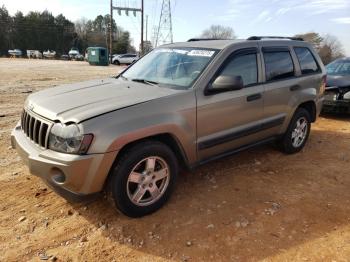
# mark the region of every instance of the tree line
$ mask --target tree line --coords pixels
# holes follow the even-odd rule
[[[301,38],[308,42],[312,44],[315,49],[319,54],[324,64],[327,64],[336,59],[345,56],[343,47],[339,40],[334,36],[329,34],[321,36],[319,33],[313,32],[308,32],[310,33],[298,34],[293,37]],[[232,28],[219,25],[213,25],[207,29],[203,31],[200,37],[204,38],[227,39],[235,39],[237,38]]]
[[[77,47],[80,52],[84,52],[88,46],[96,46],[109,47],[110,27],[110,15],[99,15],[93,20],[82,18],[74,23],[69,20],[62,14],[54,16],[49,11],[37,12],[30,12],[26,15],[19,11],[15,15],[11,16],[4,5],[0,9],[0,56],[7,55],[9,49],[19,49],[25,52],[27,50],[38,50],[42,52],[48,50],[54,50],[58,55],[67,54],[72,47]],[[339,39],[331,35],[327,35],[321,36],[319,33],[313,32],[295,35],[313,44],[325,64],[345,55]],[[117,25],[113,18],[113,47],[112,54],[119,54],[136,52],[135,48],[131,44],[130,33]],[[236,36],[232,28],[219,25],[213,25],[202,32],[201,37],[205,38],[228,39],[235,39]],[[146,43],[148,51],[152,49],[151,43]]]
[[[108,47],[109,40],[110,18],[108,14],[104,16],[100,15],[93,20],[81,19],[74,23],[69,20],[62,14],[54,16],[49,11],[37,12],[32,11],[25,15],[19,11],[15,14],[12,17],[4,5],[0,9],[0,56],[7,55],[9,49],[19,49],[24,52],[27,50],[38,50],[42,52],[48,50],[54,50],[58,55],[67,54],[72,47],[77,47],[80,52],[84,52],[88,46],[97,46]],[[131,44],[130,33],[117,26],[113,19],[113,32],[115,41],[113,41],[113,53],[120,53],[135,52],[135,48]]]

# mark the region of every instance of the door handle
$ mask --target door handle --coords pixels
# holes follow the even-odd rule
[[[300,89],[302,87],[299,85],[294,85],[289,88],[291,92],[292,91],[296,91]]]
[[[247,96],[247,102],[250,102],[256,100],[263,98],[262,97],[261,93],[256,93],[258,94],[252,94],[254,95]]]

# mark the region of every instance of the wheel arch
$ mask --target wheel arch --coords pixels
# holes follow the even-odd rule
[[[306,110],[310,113],[311,118],[311,122],[315,122],[317,117],[316,114],[317,110],[316,109],[316,103],[314,101],[310,100],[311,101],[307,101],[300,104],[295,111],[300,108],[302,108]]]
[[[168,146],[174,153],[178,161],[180,169],[190,169],[190,164],[185,151],[179,140],[173,134],[169,133],[160,133],[131,141],[123,146],[118,153],[108,173],[105,183],[104,188],[105,188],[110,184],[109,182],[111,178],[114,169],[122,155],[130,148],[140,143],[147,141],[157,141],[162,143]]]

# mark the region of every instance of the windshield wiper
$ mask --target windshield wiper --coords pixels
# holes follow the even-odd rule
[[[128,81],[128,79],[124,76],[123,76],[121,72],[120,74],[116,76],[117,79],[120,78],[126,81]]]
[[[158,84],[157,82],[144,79],[132,79],[132,81],[137,82],[138,82],[154,86],[158,85]]]

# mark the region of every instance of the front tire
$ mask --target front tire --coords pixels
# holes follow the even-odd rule
[[[174,188],[178,172],[178,163],[175,155],[169,147],[164,144],[157,141],[147,141],[135,145],[130,148],[122,155],[113,171],[110,187],[114,201],[118,209],[124,214],[130,217],[140,217],[154,212],[163,206],[169,198]]]
[[[302,150],[306,143],[310,133],[311,125],[311,118],[309,112],[303,108],[298,108],[293,117],[285,134],[280,142],[280,145],[283,152],[290,154],[296,153]]]
[[[113,63],[115,64],[113,65],[120,65],[120,62],[117,60],[116,59]]]

